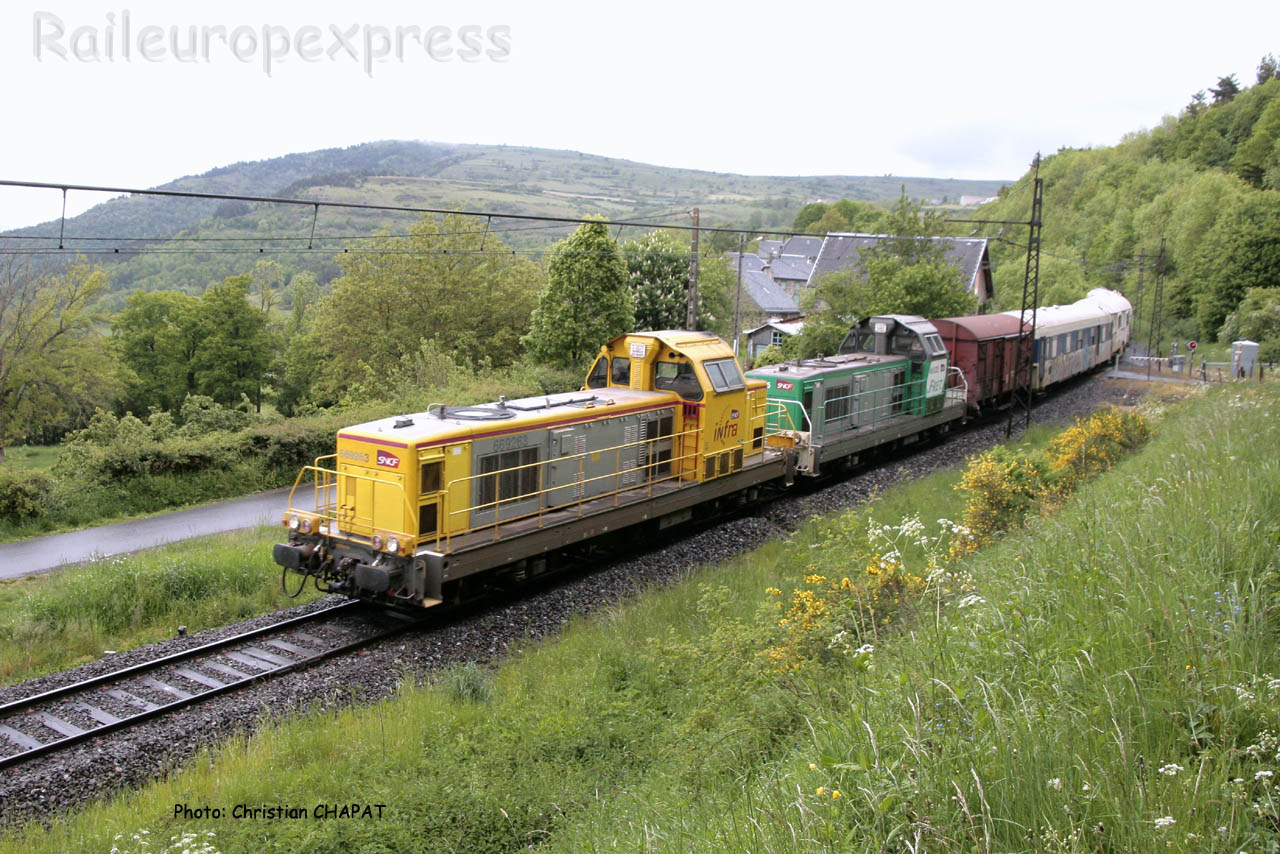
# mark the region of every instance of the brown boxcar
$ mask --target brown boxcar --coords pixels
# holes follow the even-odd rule
[[[1022,325],[1017,318],[999,314],[993,314],[932,320],[951,356],[951,364],[964,372],[968,385],[968,405],[972,411],[993,405],[1004,399],[1012,389],[1016,364],[1016,343],[1020,335]]]

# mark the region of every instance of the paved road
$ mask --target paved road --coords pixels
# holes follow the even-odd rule
[[[288,503],[288,487],[251,496],[131,521],[0,545],[0,578],[12,578],[41,572],[97,558],[127,553],[187,538],[254,527],[261,524],[279,523]]]

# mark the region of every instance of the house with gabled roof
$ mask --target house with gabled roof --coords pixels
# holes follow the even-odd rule
[[[976,297],[979,306],[986,304],[994,295],[993,279],[987,238],[969,238],[934,236],[917,239],[934,241],[942,245],[944,257],[958,268],[967,291]],[[883,240],[895,238],[891,235],[878,235],[858,233],[831,233],[824,239],[805,286],[808,290],[816,287],[816,279],[824,274],[858,268],[863,252],[879,244]]]

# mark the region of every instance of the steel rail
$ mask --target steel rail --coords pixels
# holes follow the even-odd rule
[[[20,752],[0,758],[0,768],[7,768],[148,720],[169,714],[212,697],[243,688],[254,683],[304,669],[331,658],[363,647],[414,627],[419,621],[404,621],[375,633],[328,649],[316,651],[301,658],[221,683],[220,678],[209,682],[220,682],[190,695],[166,685],[173,693],[184,695],[162,704],[147,703],[153,707],[108,722],[99,719],[99,726],[81,730],[73,725],[68,727],[76,730],[46,743],[25,747],[7,735],[3,736],[19,748]],[[0,706],[0,719],[50,703],[84,694],[94,689],[120,683],[182,661],[202,657],[210,657],[254,639],[283,632],[300,625],[346,613],[364,606],[362,602],[350,601],[177,653],[8,703]],[[33,743],[35,738],[19,733]],[[63,732],[48,726],[51,731]]]

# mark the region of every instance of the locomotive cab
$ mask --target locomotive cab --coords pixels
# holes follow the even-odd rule
[[[905,357],[911,363],[908,375],[902,378],[904,396],[911,402],[908,411],[914,414],[928,414],[938,412],[944,404],[944,390],[949,366],[948,353],[939,332],[933,323],[919,316],[909,315],[885,315],[872,317],[850,330],[841,344],[838,353],[843,354],[857,353]]]

